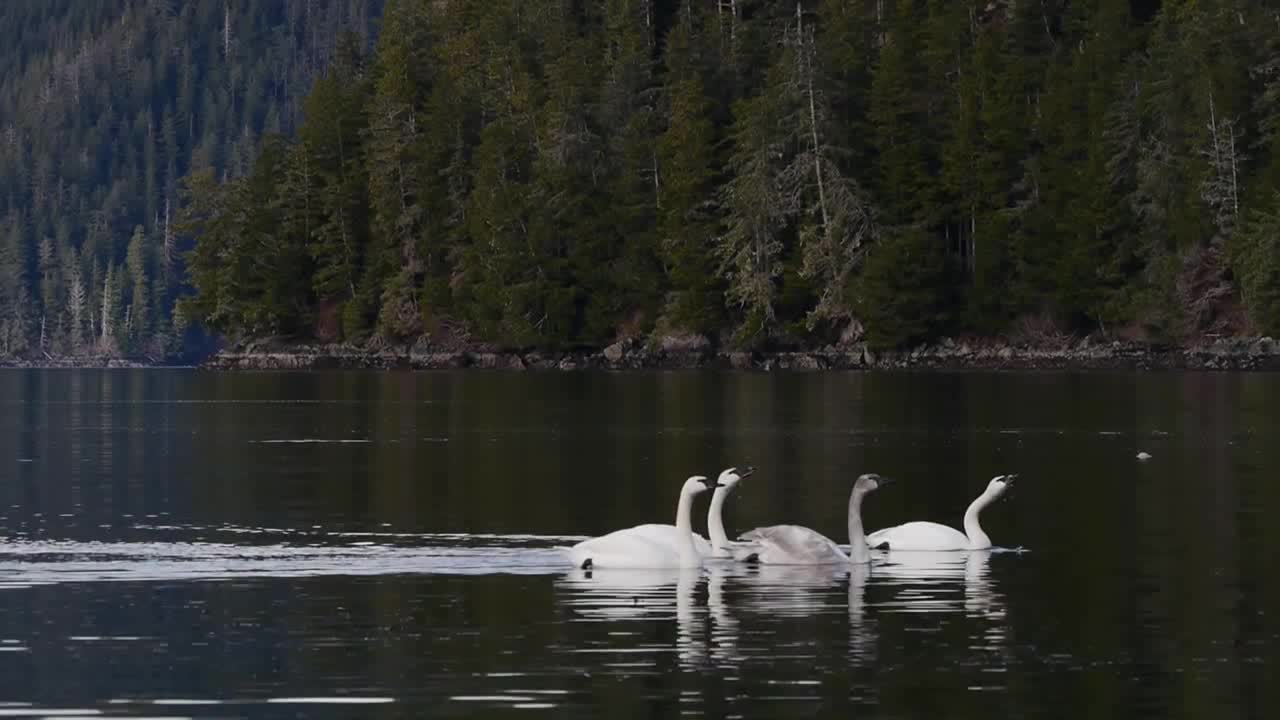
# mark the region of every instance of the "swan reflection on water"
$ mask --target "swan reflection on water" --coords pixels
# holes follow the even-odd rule
[[[650,569],[575,569],[560,578],[557,583],[558,588],[569,591],[562,603],[574,612],[578,621],[661,620],[675,618],[677,632],[675,649],[681,665],[690,667],[703,664],[707,656],[705,637],[696,608],[696,591],[703,574],[699,567]],[[649,644],[644,644],[632,650],[656,652],[661,649]]]
[[[710,655],[715,664],[722,667],[735,667],[741,660],[738,645],[740,623],[731,610],[726,591],[726,584],[733,568],[731,564],[719,562],[709,564],[707,585],[708,591],[708,608],[710,619]]]
[[[726,668],[738,666],[747,656],[779,652],[778,646],[760,647],[752,638],[762,627],[806,620],[829,622],[847,614],[850,664],[874,663],[878,647],[880,613],[920,614],[929,613],[956,614],[983,621],[978,632],[987,648],[998,649],[1004,645],[1005,606],[990,569],[992,550],[961,552],[903,552],[878,554],[871,564],[791,565],[758,565],[731,562],[708,562],[701,568],[649,570],[629,569],[570,570],[556,581],[561,604],[573,612],[577,621],[676,621],[675,651],[682,665],[692,666],[707,663]],[[630,633],[619,632],[609,645],[620,652],[660,651],[652,644],[629,649],[616,643]]]
[[[563,602],[583,620],[642,619],[677,615],[691,610],[694,602],[693,595],[703,574],[700,568],[619,569],[604,568],[586,569],[573,569],[558,579],[557,586],[570,592]]]
[[[1003,595],[997,589],[989,568],[993,550],[976,550],[965,552],[891,552],[886,554],[883,564],[877,565],[875,571],[885,585],[896,588],[894,599],[883,606],[883,610],[909,613],[958,612],[970,619],[982,621],[975,626],[980,646],[998,653],[1007,651],[1006,615]]]
[[[1002,618],[1004,611],[1002,598],[994,588],[990,572],[991,549],[964,552],[891,552],[886,554],[882,562],[876,564],[873,574],[887,586],[898,588],[893,601],[885,604],[886,609],[908,612],[926,612],[961,609],[968,615]]]

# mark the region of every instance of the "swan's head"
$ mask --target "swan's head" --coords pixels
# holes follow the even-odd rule
[[[891,478],[885,477],[875,473],[867,473],[861,475],[855,480],[853,490],[857,492],[864,494],[871,492],[891,482]]]
[[[989,496],[994,500],[999,498],[1012,490],[1014,483],[1018,476],[1014,474],[995,476],[988,484],[985,494]]]
[[[719,486],[718,482],[705,476],[697,475],[689,477],[684,484],[682,490],[683,493],[698,494]]]
[[[743,468],[732,467],[725,470],[720,474],[717,480],[718,486],[724,488],[727,493],[734,489],[738,482],[754,473],[754,467],[747,466]]]

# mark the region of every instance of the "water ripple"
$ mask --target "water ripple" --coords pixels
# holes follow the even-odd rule
[[[433,574],[548,574],[564,569],[564,557],[550,545],[564,539],[521,536],[497,545],[492,539],[447,535],[415,537],[420,544],[411,545],[364,542],[340,545],[301,545],[285,544],[251,545],[205,542],[128,542],[10,541],[0,545],[0,589],[75,582],[225,580],[251,578]]]

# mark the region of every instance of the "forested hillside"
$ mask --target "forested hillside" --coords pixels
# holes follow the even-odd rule
[[[88,218],[81,231],[57,229],[79,215],[50,210],[49,182],[13,181],[29,198],[10,225],[54,249],[26,260],[28,283],[5,286],[41,296],[67,348],[117,334],[137,287],[121,223],[111,224],[112,251],[99,250],[101,212],[116,212],[111,188],[123,183],[142,228],[147,321],[163,328],[177,279],[165,273],[174,235],[199,239],[188,265],[195,292],[178,314],[231,337],[281,336],[378,343],[458,335],[514,348],[600,346],[623,334],[699,333],[738,347],[821,343],[861,335],[880,348],[956,333],[1056,336],[1075,332],[1187,342],[1205,334],[1280,333],[1280,13],[1265,0],[787,0],[388,0],[371,53],[356,38],[334,42],[334,56],[304,102],[296,129],[272,61],[237,45],[244,72],[223,69],[222,7],[244,15],[253,3],[192,2],[206,12],[172,48],[204,48],[203,100],[182,101],[182,75],[174,70],[148,113],[82,131],[95,142],[130,126],[129,138],[161,138],[88,155],[59,139],[70,121],[38,109],[46,73],[28,68],[4,78],[24,84],[19,115],[46,145],[24,144],[19,168],[53,159],[53,179],[93,174],[96,196],[73,195]],[[93,62],[100,108],[113,108],[147,72],[127,73],[115,38],[110,62]],[[183,101],[216,106],[223,130],[249,124],[251,140],[178,122]],[[264,55],[306,44],[296,13],[315,3],[260,3],[288,9]],[[164,138],[174,134],[196,172],[169,206],[181,162],[170,173]],[[226,93],[226,83],[273,88],[250,110],[250,92]],[[151,3],[137,3],[138,22],[160,24]],[[46,254],[66,270],[44,282]],[[117,13],[105,13],[100,37],[121,25]],[[106,305],[92,305],[98,286],[108,289]]]
[[[179,351],[187,323],[173,314],[174,300],[185,284],[184,241],[174,232],[182,178],[192,171],[211,171],[220,181],[239,177],[253,166],[264,133],[296,134],[303,101],[346,30],[367,36],[381,11],[382,0],[7,0],[0,4],[0,25],[6,41],[0,46],[0,357],[91,354],[162,357]]]

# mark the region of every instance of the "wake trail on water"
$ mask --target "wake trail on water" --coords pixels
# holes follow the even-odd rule
[[[257,545],[217,542],[115,542],[11,539],[0,541],[0,590],[67,583],[201,581],[342,576],[415,575],[552,574],[565,570],[565,556],[553,546],[576,540],[567,536],[371,533],[332,533],[339,538],[370,538],[342,544],[314,544],[280,543]]]

